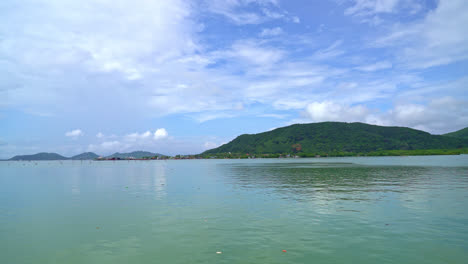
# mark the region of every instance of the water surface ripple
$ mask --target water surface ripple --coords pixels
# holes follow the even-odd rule
[[[0,162],[0,263],[272,263],[466,263],[468,253],[468,155],[455,156],[356,158],[226,160],[134,161],[80,161]]]

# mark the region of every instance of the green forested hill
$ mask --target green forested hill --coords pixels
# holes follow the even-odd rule
[[[453,132],[445,134],[443,135],[446,136],[455,137],[459,138],[463,138],[468,139],[468,127],[465,128],[454,132]]]
[[[358,123],[326,122],[321,123],[301,124],[297,124],[272,130],[267,132],[256,134],[246,134],[239,136],[232,141],[217,148],[206,151],[202,154],[229,153],[254,153],[258,154],[289,153],[328,153],[332,152],[363,153],[386,150],[406,150],[449,149],[464,148],[468,147],[468,140],[464,139],[437,135],[432,135],[426,132],[404,127],[387,127]]]
[[[95,159],[99,157],[98,155],[92,152],[86,152],[74,156],[69,159],[76,160],[91,160]]]
[[[49,153],[41,152],[43,153],[39,153],[31,155],[19,155],[15,156],[8,160],[64,160],[69,159],[56,153]]]

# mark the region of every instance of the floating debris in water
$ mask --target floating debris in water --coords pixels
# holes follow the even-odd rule
[[[286,253],[287,251],[283,249],[282,252]]]
[[[96,227],[97,230],[101,229],[99,228],[101,227]]]
[[[222,252],[221,251],[217,251],[216,254],[222,254]]]

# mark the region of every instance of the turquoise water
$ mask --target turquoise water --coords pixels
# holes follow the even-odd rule
[[[82,161],[0,162],[0,263],[348,263],[468,263],[468,155],[456,156],[293,159],[142,161]]]

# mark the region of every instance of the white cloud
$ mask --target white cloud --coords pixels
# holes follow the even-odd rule
[[[104,136],[104,134],[100,132],[96,134],[96,137],[99,138],[103,138]]]
[[[91,0],[69,1],[25,0],[20,4],[12,3],[1,6],[0,13],[0,33],[2,40],[0,47],[0,55],[6,63],[0,63],[0,71],[9,74],[9,82],[19,87],[6,90],[6,96],[0,96],[0,106],[5,99],[8,105],[28,105],[32,112],[62,112],[71,103],[81,100],[80,96],[67,96],[74,93],[81,94],[93,93],[96,98],[105,93],[108,100],[119,100],[127,95],[125,89],[126,81],[141,80],[158,73],[162,65],[197,52],[199,48],[196,34],[199,27],[192,17],[192,5],[185,0],[163,1],[120,1],[102,0],[97,3]],[[91,74],[95,85],[86,85],[84,80]],[[103,81],[105,75],[111,76],[110,80]],[[112,87],[112,94],[105,91]],[[42,111],[45,107],[50,111]],[[167,71],[180,72],[172,69]]]
[[[162,139],[168,137],[168,133],[165,128],[161,128],[157,129],[154,133],[154,139],[157,140]]]
[[[351,106],[339,104],[329,101],[324,101],[322,102],[314,102],[307,105],[306,110],[306,116],[310,118],[313,122],[333,121],[360,122],[366,122],[367,117],[370,112],[366,107],[361,105]]]
[[[274,27],[276,28],[266,28],[262,29],[262,30],[260,34],[261,37],[277,36],[283,34],[283,30],[279,27]]]
[[[207,10],[213,13],[221,15],[227,18],[231,22],[237,25],[260,24],[271,20],[280,19],[291,20],[296,21],[296,17],[291,17],[284,11],[280,8],[278,2],[274,0],[231,0],[227,1],[223,0],[207,0]]]
[[[341,40],[337,40],[328,47],[324,49],[321,49],[317,51],[312,55],[312,59],[317,60],[325,60],[335,58],[345,53],[344,49],[339,49],[339,46],[344,42]]]
[[[232,46],[232,50],[228,54],[235,58],[237,58],[241,60],[255,65],[268,67],[272,65],[282,59],[285,54],[281,49],[270,47],[262,46],[255,42],[250,40],[245,41],[238,41]]]
[[[357,69],[361,71],[370,72],[382,70],[392,68],[392,63],[391,63],[387,61],[380,61],[382,62],[377,62],[373,64],[358,66],[360,67],[354,67]]]
[[[396,47],[397,59],[402,63],[412,68],[426,68],[434,66],[443,65],[468,59],[468,28],[460,25],[468,25],[468,2],[463,0],[440,0],[435,10],[428,12],[426,16],[422,21],[408,24],[396,25],[390,34],[377,40],[372,44],[376,47]]]
[[[244,4],[240,1],[231,1],[215,0],[208,1],[208,10],[217,14],[222,15],[229,19],[232,22],[238,25],[253,24],[258,24],[263,22],[264,18],[255,12],[243,11],[236,10]]]
[[[396,105],[394,109],[390,110],[388,114],[394,124],[398,124],[436,133],[446,133],[466,127],[468,123],[468,108],[465,107],[468,104],[468,100],[462,99],[456,99],[445,95],[444,97],[433,99],[426,104],[405,103]]]
[[[143,140],[150,139],[152,135],[153,134],[149,131],[147,131],[140,134],[141,133],[132,133],[125,136],[125,139],[128,141],[134,142],[138,140]]]
[[[257,116],[261,117],[274,118],[279,119],[283,119],[289,116],[290,115],[284,114],[262,114]]]
[[[359,16],[370,15],[378,13],[390,13],[394,11],[396,7],[400,0],[355,0],[354,5],[350,7],[345,10],[345,15],[357,15]]]
[[[76,130],[69,131],[65,133],[65,136],[69,137],[76,138],[83,135],[83,132],[79,129],[74,129]]]
[[[128,134],[121,136],[113,136],[116,140],[107,141],[97,144],[89,144],[87,150],[99,153],[108,154],[115,152],[125,152],[137,150],[143,150],[157,152],[164,152],[163,150],[169,151],[167,153],[175,151],[169,148],[170,144],[176,142],[169,135],[165,128],[160,128],[155,130],[155,132],[147,131],[140,133],[137,132]],[[161,140],[166,139],[168,140]]]
[[[149,131],[148,131],[140,133],[137,132],[125,135],[124,138],[126,142],[139,143],[143,144],[143,143],[147,142],[148,143],[153,140],[157,140],[162,139],[168,137],[168,133],[165,128],[159,128],[153,133]]]
[[[332,101],[314,102],[307,105],[304,112],[305,119],[295,120],[297,122],[319,122],[330,121],[353,122],[361,122],[380,125],[393,126],[404,126],[438,134],[454,131],[465,127],[468,122],[468,110],[466,107],[468,101],[463,99],[456,99],[452,97],[446,96],[444,97],[430,100],[426,103],[398,103],[392,108],[384,112],[377,110],[371,109],[363,105],[351,105],[333,102]]]
[[[308,104],[302,99],[297,98],[299,99],[280,99],[273,102],[273,107],[274,105],[275,109],[284,110],[297,109],[301,109],[303,108]]]
[[[231,118],[236,116],[236,115],[232,113],[216,112],[207,112],[209,113],[204,113],[193,115],[193,120],[194,118],[197,122],[201,123],[216,119],[223,118]]]
[[[23,17],[15,16],[15,12],[31,12],[35,6],[41,6],[45,12],[35,12],[31,15],[37,19],[15,21],[26,30],[26,35],[17,35],[8,42],[6,46],[14,44],[19,46],[10,46],[12,54],[16,54],[15,49],[24,48],[21,58],[35,64],[40,63],[51,63],[68,64],[83,61],[93,69],[101,71],[119,71],[131,78],[135,78],[144,71],[145,66],[140,63],[140,57],[150,55],[157,60],[165,60],[196,48],[191,35],[193,31],[189,18],[190,14],[190,6],[182,0],[175,0],[170,2],[160,1],[121,1],[116,5],[114,1],[104,0],[97,3],[93,1],[86,2],[60,1],[39,1],[40,5],[29,4],[30,8],[18,9],[11,10],[13,19],[23,19]],[[35,46],[29,45],[28,41],[35,40]],[[4,27],[1,32],[8,31]],[[34,39],[29,39],[34,36],[39,36]]]

